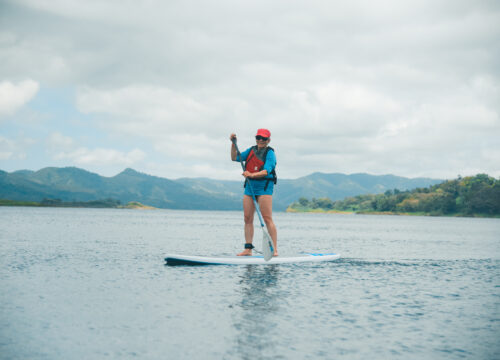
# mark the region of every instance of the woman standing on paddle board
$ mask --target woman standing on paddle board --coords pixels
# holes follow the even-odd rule
[[[277,231],[272,218],[272,196],[276,178],[275,168],[276,164],[276,158],[274,150],[269,146],[271,133],[266,129],[258,129],[256,136],[256,146],[253,146],[241,153],[241,157],[237,154],[237,149],[233,140],[236,140],[236,134],[231,134],[229,139],[233,142],[231,148],[231,157],[232,161],[245,161],[245,170],[242,175],[245,177],[245,189],[243,198],[244,218],[245,250],[237,255],[240,256],[252,256],[254,228],[253,221],[254,219],[255,207],[252,196],[252,189],[256,198],[262,214],[265,223],[274,245],[274,252],[273,256],[278,256],[277,245]],[[251,181],[251,188],[247,182]]]

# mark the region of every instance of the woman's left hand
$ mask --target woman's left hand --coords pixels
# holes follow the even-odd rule
[[[248,171],[244,171],[242,175],[246,178],[251,178],[249,179],[253,178],[253,174]]]

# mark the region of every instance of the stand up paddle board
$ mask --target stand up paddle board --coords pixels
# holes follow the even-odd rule
[[[318,262],[333,261],[339,259],[341,255],[332,253],[327,254],[317,253],[309,253],[290,257],[274,257],[267,261],[264,260],[263,256],[227,256],[223,257],[207,256],[179,255],[167,255],[165,259],[167,265],[247,265],[255,265],[276,264],[291,263],[314,262]]]

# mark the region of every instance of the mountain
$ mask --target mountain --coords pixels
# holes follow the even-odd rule
[[[113,177],[106,177],[75,167],[56,168],[48,167],[37,171],[21,170],[10,173],[0,170],[0,199],[6,199],[22,201],[40,201],[46,198],[68,201],[86,201],[110,198],[119,200],[123,203],[137,201],[154,207],[176,209],[220,210],[238,210],[242,208],[243,181],[216,180],[204,178],[184,178],[173,180],[144,174],[129,168]],[[292,202],[297,201],[300,197],[313,198],[327,197],[333,200],[338,200],[350,196],[372,193],[377,194],[393,189],[406,190],[433,185],[442,182],[442,180],[423,178],[412,179],[390,175],[379,176],[366,174],[354,174],[350,175],[340,174],[315,173],[296,179],[279,179],[275,191],[273,207],[278,211],[284,211]]]
[[[185,185],[181,182],[140,173],[132,169],[127,169],[113,177],[105,177],[74,167],[64,168],[45,168],[35,172],[16,172],[10,173],[0,172],[0,198],[13,200],[34,201],[40,201],[45,198],[60,199],[64,201],[87,201],[108,198],[118,199],[123,203],[137,201],[155,207],[177,209],[200,209],[207,210],[211,209],[226,210],[236,209],[241,202],[235,193],[233,197],[218,193],[214,194]]]

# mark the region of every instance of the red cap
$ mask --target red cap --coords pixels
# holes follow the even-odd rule
[[[271,135],[270,131],[266,129],[259,129],[258,128],[256,136],[257,135],[258,137],[258,135],[269,138]]]

